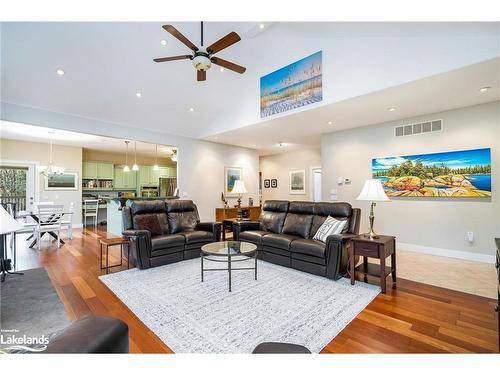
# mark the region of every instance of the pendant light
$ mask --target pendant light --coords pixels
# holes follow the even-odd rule
[[[130,169],[128,165],[128,146],[130,142],[129,141],[125,141],[126,147],[126,162],[124,167],[123,168],[123,172],[130,172]]]
[[[47,166],[41,166],[40,169],[40,174],[44,176],[48,176],[59,175],[64,174],[65,169],[61,167],[54,166],[53,163],[53,140],[52,140],[54,132],[53,131],[49,131],[49,135],[50,139],[49,142],[50,146],[49,153],[49,165]]]
[[[153,170],[157,171],[158,169],[159,171],[158,160],[158,148],[156,143],[155,145],[155,163],[153,167]]]
[[[132,167],[133,172],[134,171],[138,171],[139,169],[138,164],[137,166],[136,151],[136,142],[134,142],[134,163]]]

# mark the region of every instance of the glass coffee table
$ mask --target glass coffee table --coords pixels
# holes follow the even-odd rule
[[[231,292],[231,279],[232,271],[239,270],[254,270],[255,274],[255,280],[257,280],[257,246],[251,243],[236,241],[221,241],[203,245],[201,248],[201,281],[204,282],[204,271],[224,271],[228,272],[229,280],[229,292]],[[253,258],[255,259],[254,267],[243,267],[233,268],[232,263],[243,261]],[[227,263],[227,268],[204,268],[204,261],[220,262]]]

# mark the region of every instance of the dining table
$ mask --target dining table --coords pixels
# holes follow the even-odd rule
[[[16,219],[23,219],[32,218],[37,224],[40,223],[40,219],[39,215],[35,212],[23,211],[25,212],[18,212],[16,216]],[[28,246],[29,248],[33,248],[37,243],[37,237],[32,234],[25,240],[27,241],[31,241],[29,245]],[[55,232],[50,231],[48,232],[44,232],[41,234],[42,238],[45,234],[48,234],[57,240],[58,236]],[[75,213],[73,212],[63,212],[61,213],[56,214],[58,215],[71,215]],[[60,244],[62,245],[65,243],[61,238],[60,240]]]

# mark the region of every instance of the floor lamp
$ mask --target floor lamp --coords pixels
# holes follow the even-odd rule
[[[8,234],[16,235],[13,233],[25,227],[15,220],[5,209],[1,204],[0,206],[0,281],[4,282],[6,274],[22,274],[20,273],[9,272],[10,268],[10,259],[7,259],[7,243],[6,239]]]

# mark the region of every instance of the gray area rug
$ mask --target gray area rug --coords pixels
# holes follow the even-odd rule
[[[18,330],[14,336],[20,336],[25,335],[33,337],[38,337],[42,335],[48,336],[55,332],[64,328],[69,325],[69,321],[63,305],[44,268],[39,268],[22,271],[25,275],[8,275],[4,283],[0,283],[0,328],[5,337],[6,331]]]
[[[228,292],[228,272],[205,272],[205,282],[201,283],[199,258],[159,267],[145,270],[133,269],[99,277],[158,337],[176,353],[249,353],[260,343],[266,341],[288,342],[303,345],[314,353],[318,353],[370,303],[380,292],[380,287],[359,282],[352,286],[347,278],[336,281],[261,261],[257,264],[259,271],[257,282],[253,277],[253,271],[233,271],[232,293]],[[214,263],[207,263],[207,268],[215,268]],[[241,262],[234,267],[244,267],[246,262]]]

